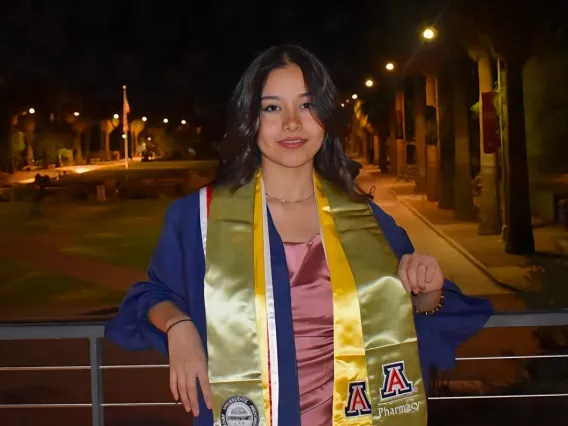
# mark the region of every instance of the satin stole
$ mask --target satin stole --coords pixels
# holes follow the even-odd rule
[[[425,426],[427,422],[426,395],[421,374],[411,297],[404,289],[396,274],[398,261],[385,238],[368,204],[355,201],[334,185],[314,174],[314,186],[323,243],[330,272],[333,300],[334,326],[334,371],[333,426]],[[235,191],[220,187],[202,187],[200,194],[200,221],[206,261],[204,296],[206,309],[208,362],[210,380],[214,397],[213,414],[215,426],[298,426],[279,422],[279,405],[286,402],[299,407],[299,401],[286,401],[287,395],[280,392],[282,382],[290,379],[279,374],[279,341],[276,323],[276,304],[271,267],[271,258],[266,200],[261,171],[249,184]]]

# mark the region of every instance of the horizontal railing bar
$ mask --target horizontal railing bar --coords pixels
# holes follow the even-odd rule
[[[568,393],[556,393],[552,394],[532,394],[510,395],[482,395],[460,396],[436,397],[428,397],[429,400],[461,400],[484,399],[505,399],[528,398],[534,398],[557,397],[568,397]]]
[[[10,367],[0,367],[0,372],[30,371],[78,371],[89,370],[92,368],[89,366],[14,366]]]
[[[0,372],[29,371],[62,371],[71,370],[69,371],[78,370],[89,370],[92,368],[87,365],[82,365],[78,366],[20,366],[0,367]],[[164,368],[169,368],[169,364],[143,364],[139,365],[131,364],[126,365],[115,365],[101,366],[100,369],[103,370],[132,369],[141,369]]]
[[[505,312],[496,313],[489,319],[484,328],[500,328],[519,327],[562,326],[568,325],[568,309],[564,309],[562,310],[554,311],[532,312],[509,313]]]
[[[500,356],[463,357],[457,357],[455,361],[471,361],[494,360],[513,360],[536,359],[559,359],[568,358],[568,354],[551,354],[549,355],[522,355]],[[80,365],[78,366],[22,366],[0,367],[0,372],[33,371],[77,371],[90,370],[91,367],[87,365]],[[127,364],[125,365],[108,365],[99,367],[102,370],[139,369],[169,368],[169,364],[142,364],[138,365],[134,364]]]
[[[551,354],[549,355],[523,355],[501,356],[496,356],[474,357],[457,357],[455,361],[468,361],[491,360],[499,360],[532,359],[545,359],[564,358],[568,358],[568,354]]]
[[[61,322],[27,323],[0,323],[0,340],[75,339],[104,338],[104,322]],[[559,326],[568,325],[568,309],[554,311],[528,312],[503,312],[495,313],[486,323],[485,328],[533,327],[548,326]]]
[[[545,398],[549,398],[568,397],[568,393],[554,393],[550,394],[531,394],[509,395],[470,395],[458,396],[436,397],[428,397],[428,400],[477,400],[500,399]],[[0,404],[0,409],[15,409],[48,408],[88,408],[93,405],[89,403],[70,403],[64,404],[50,403],[44,404]],[[178,402],[120,402],[118,403],[102,403],[102,407],[144,407],[171,406],[182,405]]]
[[[77,339],[104,338],[104,323],[45,323],[47,324],[38,323],[28,324],[24,323],[22,324],[0,324],[0,340],[34,340],[57,339]]]
[[[158,368],[169,368],[169,364],[142,364],[138,365],[134,364],[129,364],[127,365],[104,365],[100,367],[100,368],[104,370],[107,369],[111,370],[118,369],[144,369],[149,368],[147,369]]]
[[[60,404],[56,403],[47,403],[45,404],[0,404],[0,409],[24,409],[47,408],[88,408],[92,407],[92,403],[71,403],[63,404],[65,403]]]

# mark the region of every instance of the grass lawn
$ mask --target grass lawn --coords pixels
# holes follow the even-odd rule
[[[9,236],[20,236],[33,239],[33,235],[47,236],[53,243],[54,248],[63,252],[82,256],[117,266],[126,266],[144,270],[147,265],[161,231],[165,212],[173,200],[166,198],[153,200],[133,200],[104,203],[89,202],[81,203],[62,203],[46,204],[40,216],[30,215],[31,204],[18,202],[6,203],[0,206],[0,235]]]
[[[106,288],[102,288],[90,283],[66,276],[39,269],[32,265],[5,260],[0,258],[0,300],[0,310],[17,308],[27,311],[31,308],[40,308],[48,305],[55,310],[59,307],[87,308],[91,307],[95,308],[106,305],[113,305],[119,303],[123,296],[123,292]]]

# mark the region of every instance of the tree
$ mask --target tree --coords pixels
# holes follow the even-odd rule
[[[103,136],[104,140],[104,157],[105,161],[110,161],[110,134],[115,130],[118,125],[118,119],[105,119],[100,122],[101,135]]]
[[[82,137],[85,131],[88,127],[87,121],[80,116],[68,113],[65,118],[66,122],[70,124],[72,128],[75,133],[75,141],[74,145],[75,157],[75,164],[79,165],[84,164],[84,159],[82,145]]]
[[[22,130],[25,136],[26,143],[27,149],[27,165],[34,165],[34,155],[35,133],[36,124],[34,114],[27,113],[22,116],[18,116],[18,122],[19,126]]]
[[[137,148],[139,135],[140,135],[145,128],[146,125],[144,121],[138,119],[133,121],[130,124],[130,131],[132,136],[131,139],[132,145],[131,150],[131,154],[133,158],[134,156]]]

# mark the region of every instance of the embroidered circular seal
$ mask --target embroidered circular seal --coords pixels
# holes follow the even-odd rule
[[[221,407],[221,426],[259,426],[259,414],[257,408],[251,399],[241,396],[235,396],[226,400]]]

